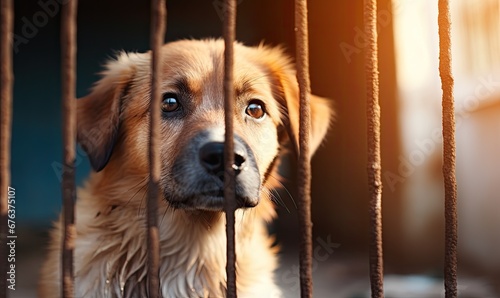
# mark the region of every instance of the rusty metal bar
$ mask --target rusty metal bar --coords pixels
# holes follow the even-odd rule
[[[439,69],[443,92],[442,99],[443,152],[443,171],[445,190],[445,265],[444,272],[445,296],[448,298],[456,298],[458,294],[457,289],[457,244],[458,240],[457,213],[457,188],[455,172],[456,163],[455,140],[455,125],[454,102],[453,91],[454,81],[451,68],[451,26],[449,0],[439,0],[438,5],[439,45],[440,49],[439,58]]]
[[[63,206],[62,271],[62,284],[61,293],[62,297],[74,297],[74,274],[73,261],[74,243],[76,235],[75,223],[74,204],[76,195],[75,176],[76,134],[76,49],[76,30],[77,0],[72,0],[63,5],[62,11],[61,34],[62,84],[62,102],[63,156],[63,169],[62,184]]]
[[[233,127],[234,107],[234,102],[235,98],[233,82],[234,60],[234,50],[236,17],[236,0],[225,0],[225,17],[223,27],[223,33],[225,46],[224,57],[224,73],[225,127],[224,172],[224,190],[226,222],[227,256],[226,266],[227,284],[227,290],[226,297],[233,298],[237,297],[236,280],[236,264],[235,241],[235,212],[236,208],[235,193],[235,173],[233,168],[234,160],[234,131]]]
[[[158,218],[159,183],[161,172],[161,158],[160,154],[161,130],[160,126],[161,116],[161,93],[162,71],[162,60],[161,49],[164,43],[164,39],[166,27],[166,5],[165,0],[153,0],[151,8],[151,46],[152,50],[151,69],[151,91],[150,114],[150,127],[149,160],[150,170],[149,189],[147,208],[147,221],[148,235],[147,239],[148,249],[148,297],[155,298],[160,297],[159,264],[159,241]]]
[[[12,64],[13,21],[14,13],[13,4],[13,0],[1,0],[1,63],[1,104],[0,153],[0,173],[1,177],[0,190],[0,238],[3,243],[0,248],[0,296],[6,298],[7,294],[7,258],[7,245],[5,245],[7,238],[8,226],[8,220],[7,215],[8,211],[8,193],[11,179],[10,172],[12,114],[13,75]]]
[[[309,145],[311,125],[310,104],[309,52],[307,0],[295,0],[295,21],[296,43],[297,78],[299,86],[300,104],[299,145],[298,175],[297,182],[299,186],[298,193],[298,214],[300,234],[300,251],[299,255],[300,271],[300,285],[301,297],[312,297],[313,290],[312,277],[312,232],[311,209],[311,177],[310,152]]]
[[[364,26],[365,34],[368,39],[368,45],[366,49],[365,65],[366,77],[367,107],[367,136],[368,158],[368,179],[370,199],[369,201],[370,227],[369,245],[370,247],[369,258],[370,268],[371,294],[373,298],[379,298],[384,297],[383,290],[383,260],[382,237],[382,192],[381,169],[380,128],[379,84],[377,26],[377,0],[365,0],[364,5]]]

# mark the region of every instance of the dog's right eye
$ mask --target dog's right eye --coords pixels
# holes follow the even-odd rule
[[[166,113],[169,113],[174,112],[180,110],[181,106],[178,99],[177,94],[173,93],[166,93],[163,95],[162,104],[162,111]]]
[[[266,114],[265,105],[262,101],[256,99],[252,99],[254,100],[251,100],[246,109],[246,114],[253,118],[257,120],[260,120],[264,118]]]

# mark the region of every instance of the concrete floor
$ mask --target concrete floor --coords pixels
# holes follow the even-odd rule
[[[314,287],[314,297],[325,298],[370,298],[367,257],[358,255],[342,255],[335,253],[334,245],[328,249],[325,245],[323,253],[315,256],[313,263]],[[18,235],[18,243],[16,261],[16,291],[9,291],[10,298],[23,298],[36,297],[36,287],[38,275],[44,256],[47,237],[45,233],[29,230],[19,230]],[[442,280],[426,276],[408,276],[386,275],[385,280],[385,298],[433,298],[444,297]],[[281,265],[276,274],[276,279],[283,291],[285,297],[299,297],[299,288],[298,259],[297,252],[289,249],[281,252],[280,261]],[[466,298],[500,298],[500,292],[495,292],[493,285],[485,279],[469,276],[460,276],[459,281],[459,296]]]

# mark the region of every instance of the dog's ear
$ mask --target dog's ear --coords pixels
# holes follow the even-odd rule
[[[95,84],[90,94],[78,100],[77,101],[77,141],[87,154],[89,158],[92,168],[97,172],[103,169],[110,159],[118,134],[120,124],[122,99],[126,96],[128,89],[135,72],[133,60],[129,55],[122,53],[117,59],[111,61],[106,64],[106,70],[102,73],[103,77]]]
[[[309,95],[310,101],[310,110],[311,126],[309,144],[310,155],[312,156],[320,146],[330,126],[333,114],[332,108],[328,99],[311,94]],[[288,117],[288,123],[289,127],[287,128],[288,136],[298,155],[299,145],[300,102],[298,86],[292,86],[288,92],[284,92],[287,94],[286,101],[288,113],[285,117]],[[294,82],[292,83],[296,85],[298,83]]]
[[[269,58],[268,66],[270,67],[273,79],[273,92],[281,107],[282,119],[285,129],[294,149],[298,157],[299,143],[299,119],[300,109],[299,90],[294,66],[280,48],[265,48],[268,52],[266,56]],[[322,142],[331,123],[334,113],[331,105],[331,101],[325,98],[310,94],[311,127],[310,136],[310,154],[313,155]]]

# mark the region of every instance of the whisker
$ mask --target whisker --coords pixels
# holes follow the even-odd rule
[[[139,183],[137,183],[133,186],[128,189],[127,192],[132,190],[136,187],[146,182],[149,177],[150,176],[146,176],[144,177],[137,182]]]
[[[254,222],[252,221],[255,220],[257,214],[255,209],[253,208],[246,208],[241,210],[243,211],[241,220],[238,224],[238,230],[242,230],[243,229],[242,227],[244,223],[245,219],[245,217],[250,217],[250,222]]]
[[[218,217],[216,221],[219,221],[224,213],[212,214],[214,213],[203,213],[205,212],[201,213],[201,220],[205,223],[208,230],[210,230],[212,227],[211,222],[215,222],[214,219],[214,217]],[[208,216],[209,218],[206,217]]]
[[[130,202],[137,194],[146,184],[148,177],[149,176],[147,176],[143,178],[137,183],[133,186],[129,188],[129,189],[125,191],[127,193],[134,190],[137,187],[139,187],[132,197],[129,200],[125,205],[125,206],[129,204]]]
[[[160,221],[160,224],[159,225],[161,226],[166,215],[169,210],[167,210],[171,207],[168,205],[167,205],[164,212],[162,217]]]
[[[126,206],[128,205],[137,194],[147,186],[147,182],[145,178],[142,182],[143,184],[131,197],[127,202],[125,205]],[[136,186],[140,186],[138,185],[140,184],[136,185]],[[131,187],[131,189],[129,191],[133,189]]]
[[[296,203],[292,195],[291,194],[282,182],[278,179],[272,175],[269,175],[269,177],[271,177],[276,180],[275,181],[279,183],[284,190],[285,190],[292,201],[294,205],[295,209],[297,209],[298,208]]]
[[[137,216],[141,215],[141,211],[144,210],[144,215],[145,213],[146,207],[142,208],[143,202],[145,202],[147,198],[148,193],[147,189],[142,196],[142,197],[140,201]],[[149,184],[145,184],[146,187]]]
[[[264,187],[263,190],[264,191],[268,194],[272,202],[279,205],[283,207],[287,210],[288,213],[291,213],[289,209],[281,198],[280,194],[274,189],[270,189],[266,187]]]

